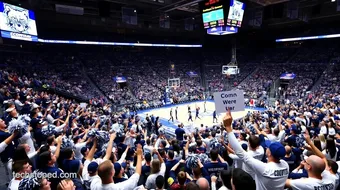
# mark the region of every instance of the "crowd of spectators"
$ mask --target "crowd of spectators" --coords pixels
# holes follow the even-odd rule
[[[70,55],[60,54],[52,54],[48,53],[44,54],[30,53],[25,53],[23,56],[19,53],[9,53],[4,57],[2,57],[4,63],[10,66],[15,71],[19,71],[24,76],[34,79],[36,83],[47,88],[51,88],[69,93],[70,95],[81,97],[85,99],[90,99],[101,95],[90,85],[88,80],[83,76],[82,70],[82,66],[79,60],[75,57]],[[81,72],[73,72],[76,70]]]
[[[4,62],[14,68],[0,70],[0,102],[2,103],[0,125],[0,158],[6,170],[10,189],[56,189],[60,190],[83,189],[99,190],[104,189],[140,190],[145,189],[180,189],[186,190],[231,189],[235,190],[250,189],[282,189],[286,188],[307,190],[324,189],[338,189],[339,184],[340,138],[340,98],[338,84],[339,71],[337,54],[331,61],[335,63],[328,66],[327,56],[315,56],[307,63],[300,64],[295,62],[270,64],[274,58],[266,57],[264,62],[240,64],[240,70],[249,73],[228,79],[238,88],[244,90],[247,97],[256,98],[265,95],[272,83],[285,71],[294,72],[298,77],[290,83],[284,92],[301,99],[286,104],[266,105],[267,110],[249,112],[245,117],[233,120],[229,111],[221,116],[217,124],[202,126],[190,132],[180,123],[173,134],[167,134],[165,128],[157,115],[147,115],[144,119],[127,107],[119,111],[112,110],[103,96],[90,85],[89,77],[94,83],[115,105],[124,104],[133,104],[140,109],[164,105],[164,93],[168,77],[180,78],[182,86],[170,88],[171,95],[181,101],[201,99],[204,91],[199,78],[187,76],[186,71],[194,71],[202,75],[200,67],[202,62],[195,59],[191,60],[180,52],[167,52],[162,56],[157,52],[121,52],[117,50],[111,53],[81,54],[70,56],[56,54],[36,57],[7,56]],[[37,87],[37,83],[68,91],[74,95],[89,97],[89,104],[83,104]],[[228,80],[223,81],[223,75],[215,69],[205,72],[205,77],[228,85]],[[125,86],[114,81],[114,76],[125,76],[131,85]],[[316,90],[308,95],[304,92],[310,88],[321,75],[322,80]],[[212,90],[224,90],[224,86],[216,84]],[[173,74],[170,72],[172,63],[176,63]],[[216,58],[219,65],[223,65],[223,59]],[[285,55],[275,52],[274,57]],[[178,53],[178,57],[170,56]]]
[[[325,94],[331,94],[336,93],[340,91],[338,83],[338,81],[340,77],[340,69],[339,65],[340,61],[340,57],[338,53],[336,53],[334,58],[330,61],[330,66],[328,66],[326,70],[323,72],[322,76],[322,80],[315,90],[316,91]]]
[[[1,160],[9,173],[14,172],[15,176],[8,175],[9,189],[35,189],[39,188],[64,189],[204,189],[282,189],[286,188],[299,189],[310,189],[321,188],[336,189],[338,185],[338,146],[340,123],[339,94],[318,94],[313,97],[309,97],[301,104],[278,105],[263,112],[253,112],[239,120],[233,120],[230,114],[220,118],[221,124],[201,127],[195,133],[187,133],[181,124],[175,131],[175,137],[168,136],[156,117],[152,115],[145,118],[141,118],[128,110],[117,112],[107,109],[106,105],[96,106],[88,105],[84,107],[75,102],[56,95],[31,89],[33,81],[21,76],[14,72],[1,71],[1,100],[4,106],[0,128],[0,142]],[[55,174],[57,176],[41,178],[41,173]],[[28,177],[22,174],[34,173]]]

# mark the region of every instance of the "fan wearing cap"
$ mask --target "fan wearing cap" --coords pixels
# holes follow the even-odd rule
[[[335,178],[333,172],[330,168],[327,160],[325,156],[314,144],[310,139],[309,134],[304,134],[307,143],[312,149],[316,155],[312,155],[302,162],[306,171],[307,169],[308,178],[304,178],[292,180],[288,179],[286,182],[285,186],[294,190],[312,190],[327,189],[334,190],[338,187],[335,186],[338,185],[338,179]]]
[[[6,110],[6,111],[8,114],[5,120],[6,124],[8,125],[10,121],[14,118],[18,118],[19,115],[16,109],[14,104],[9,104],[9,106]]]
[[[52,115],[52,110],[49,106],[46,110],[46,119],[49,124],[52,124],[54,121],[55,120]]]
[[[241,159],[248,168],[252,170],[255,174],[256,190],[281,190],[284,188],[284,184],[288,176],[289,172],[289,167],[287,163],[282,159],[285,155],[285,149],[283,145],[277,142],[271,144],[268,140],[266,144],[267,146],[266,155],[268,159],[268,163],[264,163],[254,158],[248,154],[244,151],[234,135],[233,130],[231,126],[233,120],[229,109],[223,120],[223,124],[225,128],[228,133],[228,139],[231,146],[234,150],[236,155]]]
[[[34,135],[36,142],[39,148],[43,142],[43,140],[44,142],[46,137],[43,135],[42,130],[43,126],[48,125],[46,124],[48,123],[43,120],[38,120],[38,121],[37,125],[34,131]]]
[[[285,141],[285,142],[290,143],[294,146],[297,147],[296,141],[298,137],[298,135],[297,135],[299,131],[298,130],[295,124],[292,124],[290,130],[290,134],[291,134]]]
[[[115,183],[119,183],[127,180],[128,179],[124,176],[124,172],[126,167],[126,163],[123,163],[121,164],[117,162],[115,163],[114,164],[114,171],[115,169],[114,181]]]

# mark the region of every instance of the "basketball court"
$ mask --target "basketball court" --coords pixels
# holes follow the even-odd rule
[[[144,110],[137,113],[143,118],[145,118],[147,113],[150,116],[152,113],[155,117],[159,116],[159,120],[165,128],[167,133],[174,134],[175,129],[177,128],[178,124],[182,123],[186,126],[191,126],[198,127],[202,124],[205,126],[212,126],[218,124],[213,122],[213,113],[215,109],[214,101],[210,100],[206,102],[206,112],[204,112],[204,101],[199,101],[193,102],[167,106],[160,108]],[[249,109],[246,107],[245,111],[237,112],[233,112],[232,115],[234,119],[239,119],[246,115],[248,111],[263,111],[266,109],[262,108]],[[191,112],[193,121],[194,122],[188,121],[189,116],[188,115],[188,106],[192,107],[191,108]],[[195,119],[196,113],[196,106],[200,107],[199,116],[202,119]],[[170,111],[171,107],[173,111],[174,122],[168,121],[170,117]],[[217,114],[218,123],[221,123],[223,118],[223,114]],[[176,106],[178,109],[178,120],[176,120],[175,111]]]

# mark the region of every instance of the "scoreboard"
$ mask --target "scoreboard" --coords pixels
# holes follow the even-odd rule
[[[241,27],[242,22],[244,13],[245,4],[237,0],[205,0],[200,3],[200,9],[202,14],[203,24],[205,29],[220,27],[228,25],[228,26]]]
[[[211,28],[225,25],[225,20],[224,9],[225,5],[223,4],[222,0],[204,0],[202,4],[202,16],[203,20],[204,28]]]

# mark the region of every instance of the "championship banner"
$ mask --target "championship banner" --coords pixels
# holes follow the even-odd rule
[[[250,26],[259,27],[262,25],[263,17],[263,8],[258,8],[260,9],[255,9],[250,11],[248,15],[249,15],[249,19],[250,18],[248,22]]]
[[[137,12],[134,8],[122,7],[122,22],[126,24],[137,25]]]
[[[165,28],[169,29],[170,27],[170,19],[168,15],[166,14],[162,14],[164,15],[160,15],[159,24],[161,28]]]
[[[185,25],[185,30],[189,31],[193,31],[194,30],[194,26],[195,20],[194,18],[189,18],[185,19],[185,23],[184,27]]]
[[[292,73],[283,73],[282,75],[281,73],[280,79],[289,80],[291,80],[295,78],[296,76],[296,74]]]
[[[293,19],[297,19],[299,15],[299,2],[297,1],[291,1],[287,3],[287,12],[286,10],[287,16],[286,14],[287,18]]]
[[[175,74],[175,65],[174,64],[170,64],[170,72],[171,74]]]

